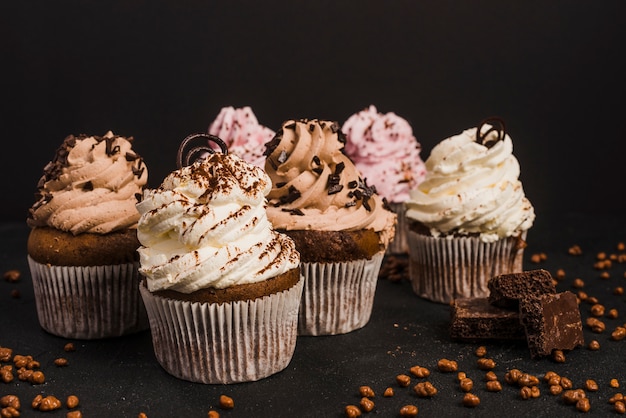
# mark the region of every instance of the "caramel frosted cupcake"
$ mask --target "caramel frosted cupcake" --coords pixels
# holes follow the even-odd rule
[[[343,125],[342,130],[346,136],[345,154],[352,160],[362,176],[375,186],[378,194],[386,199],[391,208],[397,215],[397,224],[394,237],[386,252],[393,254],[404,254],[408,253],[407,230],[405,218],[404,202],[408,199],[410,190],[415,189],[425,176],[425,166],[420,156],[421,146],[417,140],[408,121],[393,112],[381,113],[372,105],[350,116]]]
[[[58,149],[54,158],[44,169],[44,173],[38,185],[37,200],[30,210],[27,222],[31,229],[27,243],[28,259],[33,282],[38,318],[42,328],[53,334],[69,338],[93,339],[118,336],[147,329],[148,321],[138,290],[139,283],[136,226],[139,216],[135,206],[147,181],[147,169],[142,159],[132,149],[132,137],[126,138],[108,132],[105,136],[69,135]]]
[[[218,152],[183,167],[167,176],[159,188],[145,192],[143,201],[136,206],[141,214],[138,229],[141,272],[146,277],[140,287],[150,320],[154,350],[158,361],[167,372],[179,378],[200,383],[232,383],[258,380],[283,370],[291,360],[296,344],[298,312],[304,282],[299,270],[299,256],[292,239],[275,231],[266,216],[266,194],[270,191],[271,181],[263,170],[244,161],[237,156]],[[213,141],[222,142],[217,138],[211,137]]]
[[[292,237],[301,256],[301,268],[306,280],[300,312],[299,331],[300,335],[325,335],[346,333],[365,326],[371,315],[378,274],[386,248],[394,232],[396,216],[383,204],[383,200],[362,178],[352,162],[343,152],[345,137],[335,122],[316,120],[287,120],[275,136],[267,145],[265,168],[272,180],[273,187],[269,195],[268,217],[277,229]]]
[[[487,281],[493,276],[521,271],[525,238],[535,219],[534,209],[526,197],[519,178],[520,166],[513,154],[511,138],[505,133],[503,120],[492,118],[473,128],[444,140],[435,147],[426,161],[427,174],[425,180],[412,192],[406,204],[407,208],[406,216],[409,222],[409,271],[413,289],[420,296],[438,302],[446,303],[461,297],[486,297],[488,293]]]

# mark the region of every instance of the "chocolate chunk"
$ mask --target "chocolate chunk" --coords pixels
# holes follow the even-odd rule
[[[551,355],[553,350],[571,350],[584,344],[584,340],[580,313],[576,295],[571,292],[567,291],[562,293],[544,294],[534,298],[521,299],[519,311],[520,320],[524,327],[527,341],[532,358]]]
[[[515,310],[519,310],[520,301],[530,298],[535,298],[544,294],[554,294],[556,291],[551,274],[547,271],[542,269],[538,269],[517,273],[504,274],[491,278],[488,282],[488,288],[490,293],[488,298],[490,303],[496,306]]]
[[[519,313],[516,311],[500,308],[489,303],[488,298],[459,298],[454,300],[452,307],[451,317],[450,334],[453,339],[467,341],[494,340],[523,340],[525,337],[524,329],[519,319]]]

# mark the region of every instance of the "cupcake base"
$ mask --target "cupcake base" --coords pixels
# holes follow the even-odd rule
[[[433,237],[410,230],[408,234],[409,246],[409,275],[414,292],[421,297],[440,303],[448,303],[457,298],[487,297],[489,293],[487,285],[488,280],[497,275],[522,271],[525,231],[520,237],[511,237],[488,243],[481,241],[478,236]]]
[[[226,384],[259,380],[285,369],[292,358],[296,343],[298,312],[304,281],[301,277],[296,285],[287,290],[251,300],[214,303],[183,301],[160,296],[149,292],[144,281],[138,286],[149,316],[155,355],[160,365],[170,374],[180,379],[207,384]]]
[[[298,330],[298,335],[310,335],[314,336],[344,334],[355,330],[364,327],[370,319],[379,272],[385,252],[381,251],[369,259],[357,260],[345,262],[313,263],[307,262],[301,263],[301,269],[305,279],[305,286],[300,307]]]
[[[139,278],[138,263],[128,263],[116,265],[96,266],[55,266],[36,262],[29,255],[28,260],[33,283],[38,319],[42,328],[52,334],[66,338],[85,339],[94,339],[116,337],[141,331],[148,329],[149,324],[146,311],[138,291]]]
[[[394,237],[390,242],[386,250],[387,254],[408,254],[408,237],[407,239],[408,226],[405,214],[405,206],[403,202],[390,202],[389,205],[392,210],[397,216],[397,220]]]

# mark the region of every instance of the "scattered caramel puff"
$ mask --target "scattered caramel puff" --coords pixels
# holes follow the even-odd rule
[[[21,274],[19,270],[13,269],[5,272],[4,272],[3,276],[4,280],[8,281],[9,282],[14,283],[20,280],[21,276]]]
[[[547,255],[544,253],[535,253],[531,255],[530,261],[533,263],[538,263],[543,262],[547,260]]]
[[[582,250],[580,246],[576,244],[575,244],[568,249],[568,254],[576,256],[582,255]]]

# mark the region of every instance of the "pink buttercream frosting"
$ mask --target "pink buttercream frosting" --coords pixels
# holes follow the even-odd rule
[[[275,134],[274,131],[260,124],[252,110],[248,105],[242,108],[223,107],[217,117],[209,126],[208,133],[219,137],[228,145],[229,153],[237,155],[247,162],[259,167],[264,167],[265,161],[265,157],[263,154],[265,150],[265,144],[272,139]]]
[[[391,202],[402,202],[409,198],[409,191],[415,188],[424,179],[426,172],[424,163],[420,156],[421,146],[413,134],[412,128],[406,120],[392,112],[384,114],[377,111],[376,106],[372,105],[367,108],[349,117],[341,128],[347,139],[345,151],[355,164],[357,168],[370,185],[376,186],[377,192]]]

